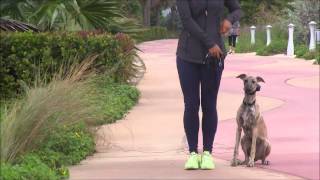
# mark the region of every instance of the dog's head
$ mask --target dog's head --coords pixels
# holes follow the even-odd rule
[[[243,80],[244,84],[244,91],[248,94],[254,94],[256,91],[260,91],[261,85],[260,87],[259,82],[261,82],[265,83],[264,79],[262,77],[258,76],[257,77],[249,76],[245,74],[240,74],[240,75],[236,77],[239,78],[242,80]]]

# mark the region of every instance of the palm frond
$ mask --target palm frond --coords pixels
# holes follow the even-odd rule
[[[84,29],[97,28],[108,29],[108,25],[109,25],[111,20],[116,17],[121,17],[120,8],[118,1],[114,0],[90,0],[92,1],[84,0],[77,0],[72,7],[73,7],[73,11],[71,9],[72,17],[74,17],[78,24],[80,24]]]
[[[16,19],[35,24],[42,30],[89,30],[100,29],[112,32],[138,33],[141,26],[137,22],[137,20],[124,17],[121,7],[121,1],[117,0],[1,0],[0,8],[4,15]]]
[[[14,32],[18,31],[19,32],[30,31],[39,32],[39,29],[32,25],[17,21],[6,19],[4,19],[0,18],[0,30],[5,31],[9,31]]]

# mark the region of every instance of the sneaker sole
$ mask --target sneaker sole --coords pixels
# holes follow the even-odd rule
[[[214,170],[216,168],[199,168],[202,170]]]
[[[201,168],[199,168],[184,168],[184,170],[197,170]]]

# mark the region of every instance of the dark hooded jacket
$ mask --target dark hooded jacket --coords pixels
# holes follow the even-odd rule
[[[222,35],[220,33],[221,22],[225,19],[229,20],[232,24],[237,21],[239,21],[242,14],[238,0],[177,0],[177,6],[180,17],[183,25],[183,29],[180,35],[177,50],[177,56],[182,59],[190,62],[199,63],[203,63],[207,54],[209,49],[213,47],[216,44],[221,48],[224,53],[224,57],[227,55]],[[224,18],[224,6],[229,10],[229,14]]]

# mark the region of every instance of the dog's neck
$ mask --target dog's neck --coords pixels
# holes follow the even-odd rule
[[[255,104],[256,100],[256,94],[255,93],[253,94],[245,94],[245,96],[243,100],[243,104],[246,105],[251,106]]]

